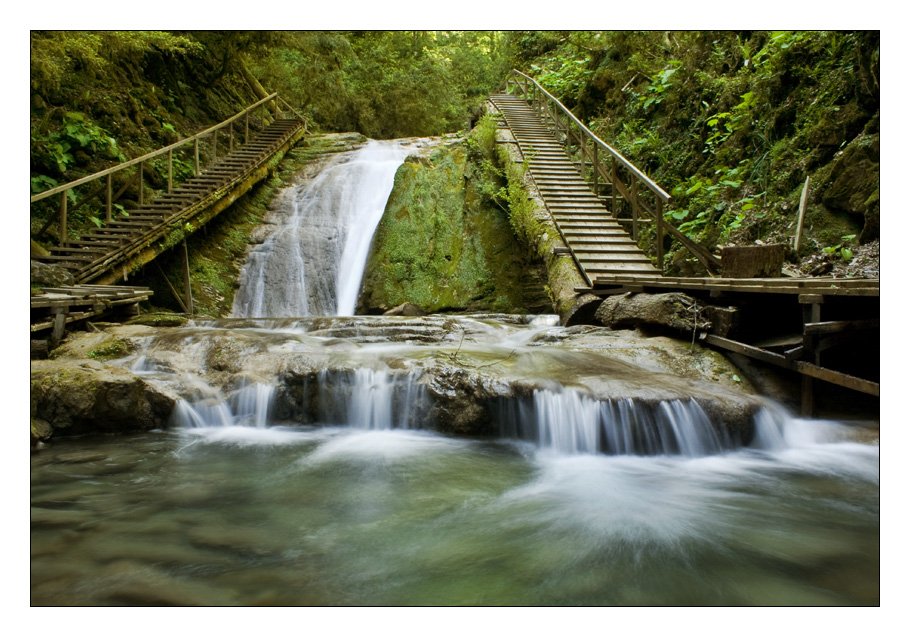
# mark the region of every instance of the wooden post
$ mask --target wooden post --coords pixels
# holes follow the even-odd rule
[[[197,137],[194,141],[194,170],[195,176],[199,176],[200,172],[199,155],[199,138]]]
[[[210,165],[212,165],[216,162],[217,156],[218,130],[215,130],[212,135],[213,136],[212,149],[212,156],[211,160]]]
[[[112,219],[112,173],[108,173],[106,181],[106,219],[107,223],[110,223]]]
[[[244,144],[248,143],[249,139],[249,114],[248,112],[245,116],[245,123],[244,140]]]
[[[144,206],[144,162],[139,163],[138,173],[139,177],[138,182],[138,198],[139,206]]]
[[[617,204],[617,196],[618,189],[616,185],[617,175],[617,163],[615,157],[611,156],[611,169],[610,173],[611,189],[611,211],[614,218],[618,218],[619,212]]]
[[[799,295],[798,299],[802,306],[804,329],[804,358],[808,357],[815,365],[820,366],[821,356],[817,350],[814,336],[805,336],[805,323],[817,323],[821,321],[821,305],[825,298],[821,295],[806,295]],[[806,417],[812,417],[814,413],[814,381],[812,377],[804,375],[802,379],[801,414]]]
[[[194,307],[191,287],[190,268],[187,243],[185,238],[183,242],[184,259],[185,269],[184,267],[185,283],[185,305],[189,314],[194,315]]]
[[[800,200],[796,233],[793,246],[794,250],[798,253],[803,233],[803,225],[805,213],[807,205],[807,199],[809,183],[809,178],[807,175],[801,195]]]
[[[66,190],[61,193],[61,201],[59,215],[59,234],[60,232],[59,242],[61,246],[65,246],[67,243],[68,228],[67,223],[67,192]]]
[[[633,231],[632,235],[634,241],[638,242],[638,180],[633,177],[631,188],[631,201],[630,203],[632,211],[632,223]]]
[[[663,271],[664,249],[664,227],[663,210],[664,202],[657,196],[655,207],[656,243],[657,261],[659,270]]]
[[[596,143],[594,143],[593,146],[592,162],[593,180],[593,187],[595,195],[599,198],[598,181],[598,147]]]
[[[58,308],[55,313],[50,342],[52,346],[55,347],[60,343],[65,333],[65,324],[66,314],[63,308]]]
[[[229,126],[229,152],[233,152],[234,148],[234,138],[233,121]]]
[[[173,189],[173,151],[172,149],[168,151],[168,194],[172,193]]]

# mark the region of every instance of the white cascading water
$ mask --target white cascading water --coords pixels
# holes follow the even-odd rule
[[[396,171],[411,151],[397,142],[371,141],[363,148],[328,166],[309,183],[285,192],[285,217],[273,233],[251,252],[242,272],[233,307],[233,316],[242,318],[318,316],[328,315],[353,316],[373,235],[382,216],[393,185]]]
[[[711,420],[695,400],[666,400],[650,405],[628,399],[616,400],[598,400],[571,388],[535,390],[531,399],[505,405],[498,411],[504,436],[532,441],[542,448],[568,454],[606,453],[612,455],[679,455],[694,457],[722,452],[734,446],[732,441],[713,426]]]

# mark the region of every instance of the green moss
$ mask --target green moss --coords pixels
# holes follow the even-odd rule
[[[121,339],[113,339],[107,343],[102,347],[92,350],[88,354],[89,357],[96,360],[110,360],[124,357],[132,351],[132,347],[129,342]]]
[[[435,149],[429,157],[408,159],[398,171],[385,214],[376,232],[361,297],[361,311],[382,311],[406,302],[414,303],[431,312],[450,310],[513,312],[533,311],[528,306],[539,302],[539,297],[529,303],[526,280],[534,281],[537,273],[527,261],[526,250],[515,240],[505,211],[491,202],[490,193],[498,191],[499,185],[491,180],[489,167],[481,165],[485,155],[477,152],[477,144],[469,141],[466,145]]]

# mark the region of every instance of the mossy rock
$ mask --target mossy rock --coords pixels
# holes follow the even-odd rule
[[[125,323],[129,325],[141,325],[153,327],[179,327],[185,325],[189,318],[185,315],[168,312],[155,312],[153,313],[145,313],[133,318]]]

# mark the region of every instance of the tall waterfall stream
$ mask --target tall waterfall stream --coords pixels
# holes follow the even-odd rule
[[[796,419],[774,404],[616,356],[640,346],[608,331],[559,328],[555,317],[509,316],[352,317],[369,244],[407,147],[384,141],[334,160],[311,182],[283,193],[281,220],[270,237],[252,251],[235,302],[234,319],[128,332],[137,349],[117,363],[180,397],[170,429],[114,438],[62,439],[32,457],[31,604],[454,605],[875,605],[879,599],[878,439],[844,423]],[[729,427],[722,414],[752,404],[747,427]]]

